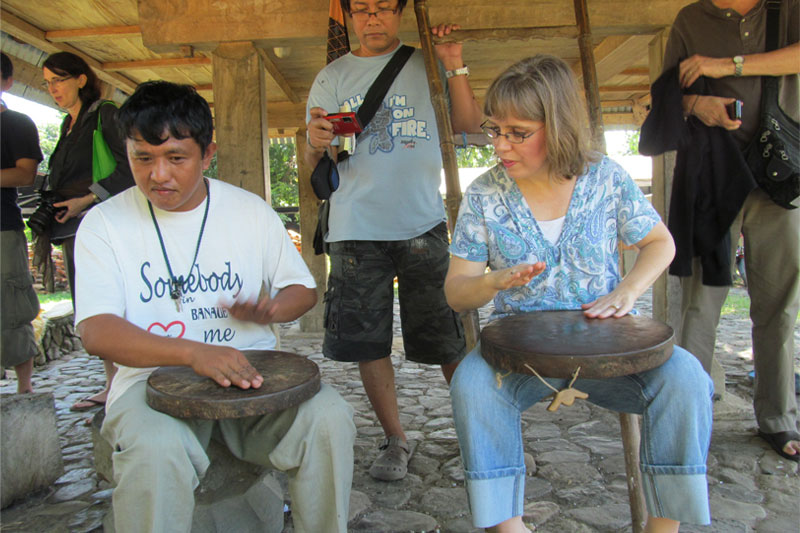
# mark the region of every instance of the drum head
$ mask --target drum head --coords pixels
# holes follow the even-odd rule
[[[320,378],[318,366],[311,360],[288,352],[272,351],[243,351],[245,356],[264,378],[261,388],[244,390],[234,386],[222,387],[210,378],[198,375],[189,367],[161,367],[149,375],[146,396],[147,404],[154,409],[179,418],[224,419],[260,415],[283,410],[297,405],[314,396],[320,390]]]
[[[605,378],[631,374],[651,369],[663,364],[673,353],[673,329],[666,324],[646,317],[629,315],[621,318],[593,319],[585,317],[582,311],[542,311],[505,317],[486,326],[481,333],[481,351],[484,359],[495,367],[520,373],[532,374],[526,363],[543,377],[568,378],[580,367],[579,378]]]

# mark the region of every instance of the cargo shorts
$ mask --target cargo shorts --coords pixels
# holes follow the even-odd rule
[[[371,361],[390,356],[393,333],[393,278],[398,277],[398,295],[403,339],[406,359],[419,363],[443,365],[457,362],[465,355],[465,339],[463,327],[459,317],[447,304],[444,293],[444,282],[449,264],[449,246],[446,224],[442,222],[424,234],[410,239],[398,241],[343,241],[330,243],[330,274],[325,300],[325,334],[323,346],[324,355],[333,360],[351,362]]]

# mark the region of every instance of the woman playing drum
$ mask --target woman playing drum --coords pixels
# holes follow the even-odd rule
[[[486,96],[484,132],[491,138],[500,163],[470,185],[463,200],[453,237],[451,262],[445,286],[448,302],[457,311],[481,307],[493,299],[497,317],[536,311],[583,309],[586,317],[612,320],[630,313],[636,300],[668,265],[674,254],[673,240],[657,214],[625,171],[615,162],[589,150],[585,116],[569,66],[557,57],[539,55],[516,63],[493,82]],[[704,525],[710,522],[705,472],[712,420],[711,399],[713,385],[693,355],[676,346],[670,360],[655,369],[617,378],[576,380],[574,387],[589,394],[589,401],[615,411],[643,414],[641,462],[649,518],[646,531],[677,531],[680,520]],[[479,344],[460,364],[451,383],[451,395],[474,524],[495,531],[527,531],[522,521],[525,471],[519,414],[552,392],[537,376],[513,373],[496,380],[497,370],[484,361]],[[624,280],[619,273],[617,241],[638,247],[638,259]],[[546,379],[552,387],[563,389],[566,379]]]

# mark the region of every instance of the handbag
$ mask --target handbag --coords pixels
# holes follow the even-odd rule
[[[329,198],[339,185],[339,175],[336,161],[331,158],[326,150],[312,172],[311,177],[311,182],[315,195],[323,201],[319,208],[318,215],[318,223],[315,230],[314,245],[315,254],[320,255],[327,252],[324,238],[328,230],[328,220],[330,209],[328,202]],[[362,104],[356,113],[359,121],[363,126],[362,133],[374,116],[392,83],[413,53],[415,49],[407,45],[403,45],[385,66],[370,87],[365,96]],[[345,161],[350,155],[346,150],[337,154],[338,161]]]
[[[115,105],[113,102],[107,101],[100,104],[97,109],[98,118],[97,119],[97,126],[93,133],[92,170],[92,176],[93,184],[109,176],[116,168],[117,162],[110,148],[103,137],[101,118],[101,106],[107,104]]]
[[[748,165],[757,183],[769,196],[774,203],[786,209],[793,209],[798,206],[792,204],[800,195],[800,129],[797,123],[782,110],[778,104],[779,90],[778,84],[779,78],[772,76],[762,76],[761,114],[759,128],[744,153]],[[779,3],[767,2],[767,41],[766,52],[777,49]]]

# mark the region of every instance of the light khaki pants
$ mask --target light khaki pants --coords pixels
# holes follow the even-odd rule
[[[731,229],[732,249],[738,241],[739,235],[743,233],[747,287],[751,302],[750,311],[754,364],[756,375],[754,398],[755,413],[760,430],[770,433],[796,429],[797,409],[794,386],[794,361],[795,355],[794,332],[800,298],[800,209],[787,210],[774,204],[761,189],[756,189],[747,198]],[[681,336],[679,345],[695,355],[708,372],[714,353],[717,327],[722,306],[728,293],[728,287],[713,287],[702,285],[700,261],[695,259],[692,277],[681,278],[683,294]]]
[[[284,471],[288,474],[295,532],[346,532],[353,470],[353,447],[355,432],[351,408],[332,387],[324,384],[315,396],[298,407],[263,416],[218,421],[178,419],[151,409],[145,402],[146,382],[139,382],[109,406],[101,434],[112,443],[114,478],[117,484],[113,494],[115,528],[119,533],[140,532],[190,532],[194,506],[194,491],[209,465],[205,450],[214,432],[238,459]]]

